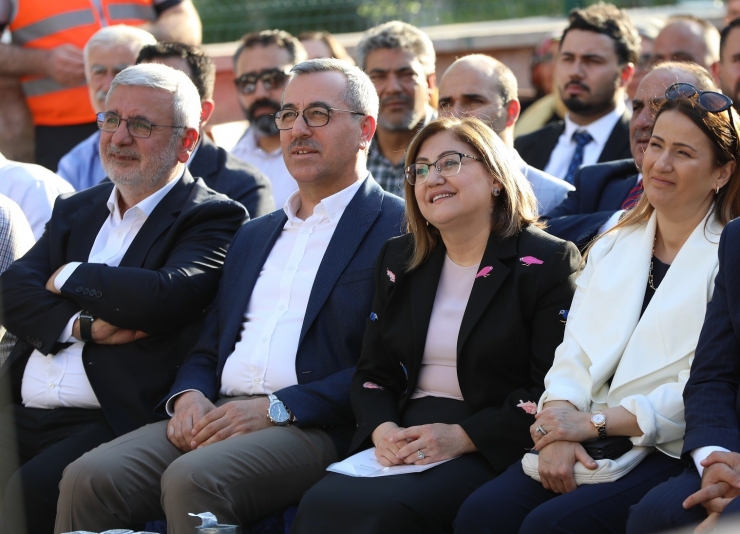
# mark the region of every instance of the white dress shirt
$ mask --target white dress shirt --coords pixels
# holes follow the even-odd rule
[[[31,227],[36,241],[40,238],[49,219],[57,196],[62,193],[73,192],[74,188],[62,178],[45,168],[38,165],[17,162],[9,160],[0,153],[0,193],[15,201],[22,209]]]
[[[220,396],[228,396],[268,394],[298,383],[295,367],[295,359],[304,318],[314,280],[327,248],[345,209],[363,183],[358,181],[343,190],[321,201],[314,209],[313,214],[304,221],[296,216],[301,204],[300,194],[296,191],[288,200],[283,207],[288,219],[280,235],[268,256],[257,280],[245,313],[239,340],[226,361],[222,375]]]
[[[589,165],[597,163],[600,156],[614,128],[625,111],[625,104],[621,101],[613,111],[588,125],[582,126],[575,124],[570,118],[569,112],[565,117],[565,128],[551,154],[547,165],[544,170],[547,173],[561,179],[565,178],[576,148],[576,142],[573,138],[574,133],[578,131],[587,131],[594,140],[585,145],[584,150],[582,165]]]
[[[265,151],[259,146],[253,128],[249,127],[231,151],[232,155],[255,166],[270,179],[275,206],[283,206],[291,195],[298,189],[298,185],[286,167],[283,157],[281,147],[269,153]]]
[[[74,314],[57,340],[61,342],[74,342],[71,346],[61,350],[55,355],[44,355],[37,350],[33,351],[26,365],[22,381],[21,393],[24,406],[31,408],[51,409],[60,407],[99,408],[100,404],[87,377],[82,361],[83,343],[72,336],[72,327],[79,314]],[[87,262],[107,265],[114,267],[118,266],[141,228],[158,204],[183,176],[182,175],[129,209],[122,216],[119,208],[117,187],[113,188],[107,203],[109,214],[98,233]],[[54,284],[58,291],[81,262],[69,262],[55,279]]]

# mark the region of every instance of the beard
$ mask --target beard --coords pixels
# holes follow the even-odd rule
[[[280,110],[280,104],[274,100],[263,98],[252,103],[248,108],[242,107],[245,117],[260,135],[265,136],[272,136],[279,135],[279,130],[276,125],[272,114],[265,114],[254,116],[258,108],[270,108],[274,114]]]
[[[407,132],[413,129],[419,122],[423,120],[423,116],[418,118],[414,104],[414,100],[410,97],[406,95],[394,95],[383,99],[380,101],[380,112],[378,116],[378,125],[387,131],[400,132]],[[386,114],[383,111],[384,104],[389,101],[398,101],[402,100],[409,109],[401,116]]]
[[[158,189],[165,185],[167,179],[171,174],[178,161],[178,147],[182,136],[174,134],[164,151],[158,152],[153,155],[137,169],[124,167],[120,169],[116,162],[110,156],[128,157],[141,159],[138,151],[132,147],[120,148],[109,144],[101,153],[101,162],[107,175],[116,186],[122,186],[135,191],[144,192]]]

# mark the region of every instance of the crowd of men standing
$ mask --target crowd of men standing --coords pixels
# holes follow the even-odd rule
[[[229,152],[215,143],[204,128],[214,112],[215,63],[200,49],[201,24],[191,0],[113,0],[58,2],[0,0],[0,26],[12,35],[11,44],[0,44],[0,100],[21,102],[33,117],[36,165],[0,159],[0,294],[2,301],[0,444],[0,533],[46,533],[133,527],[166,517],[168,532],[189,532],[195,523],[186,512],[212,511],[224,523],[243,525],[298,502],[324,475],[326,466],[346,456],[355,425],[348,392],[372,306],[376,257],[386,241],[407,232],[404,208],[405,149],[419,131],[440,116],[477,117],[499,137],[507,160],[530,184],[546,231],[585,250],[595,237],[615,226],[643,193],[642,161],[655,123],[655,108],[672,84],[681,82],[740,101],[740,18],[728,21],[722,30],[693,15],[672,16],[651,36],[638,31],[625,11],[604,3],[573,11],[557,43],[550,99],[565,107],[565,114],[518,138],[514,131],[523,109],[515,75],[503,62],[482,53],[460,57],[443,73],[436,73],[434,44],[420,28],[394,20],[365,31],[351,61],[328,35],[305,35],[306,42],[280,29],[245,34],[233,55],[234,86],[248,128]],[[734,420],[728,430],[691,443],[729,455],[719,460],[731,474],[712,472],[709,513],[720,514],[740,490],[740,430]],[[726,296],[711,311],[729,336],[735,325],[737,302]],[[14,135],[11,125],[25,123],[5,113],[0,139]],[[740,362],[739,344],[722,345]],[[728,363],[735,388],[740,376]],[[639,85],[630,85],[641,64]]]

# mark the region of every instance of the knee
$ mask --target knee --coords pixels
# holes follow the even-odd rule
[[[71,504],[78,504],[88,505],[90,498],[105,491],[107,487],[113,487],[114,479],[110,472],[111,464],[100,465],[92,455],[84,455],[66,467],[59,485],[60,497],[60,502],[67,502]]]
[[[192,452],[182,456],[171,463],[161,476],[161,492],[163,501],[174,499],[178,501],[189,495],[197,494],[201,491],[205,490],[219,493],[216,485],[211,483],[208,476],[209,470],[208,466],[191,461]]]

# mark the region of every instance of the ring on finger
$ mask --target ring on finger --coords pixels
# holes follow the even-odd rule
[[[536,428],[536,432],[537,432],[544,436],[545,434],[546,436],[547,432],[541,425],[538,425]]]
[[[419,449],[417,452],[417,457],[419,460],[423,460],[426,456],[424,452],[423,452]]]

